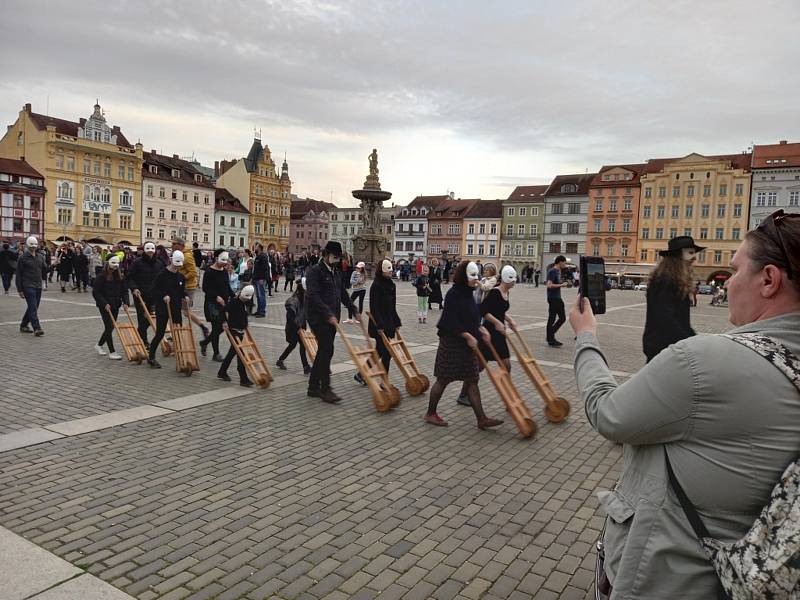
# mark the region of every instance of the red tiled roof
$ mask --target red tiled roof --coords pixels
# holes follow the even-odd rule
[[[445,201],[450,200],[450,195],[440,195],[438,196],[416,196],[405,208],[416,208],[427,207],[434,208]]]
[[[74,137],[78,137],[78,127],[85,127],[86,119],[82,118],[77,122],[70,121],[36,113],[28,112],[29,115],[36,126],[40,130],[45,130],[48,125],[54,125],[58,133]],[[133,147],[122,133],[118,127],[114,126],[111,132],[117,136],[117,145],[130,148]]]
[[[517,186],[512,192],[507,199],[507,201],[516,202],[544,202],[544,195],[550,185],[544,184],[546,185]]]
[[[306,198],[291,201],[290,214],[290,219],[301,219],[312,210],[317,214],[321,213],[323,211],[329,213],[338,207],[336,205],[326,201],[322,201]]]
[[[234,212],[238,212],[250,215],[249,210],[234,196],[225,188],[215,188],[215,210]]]
[[[144,153],[143,157],[144,159],[142,170],[143,178],[155,179],[184,184],[189,184],[207,188],[214,188],[213,184],[190,162],[176,157],[171,157],[159,154],[152,151]],[[177,178],[172,176],[172,169],[179,169],[181,177]],[[157,173],[150,172],[150,165],[158,167]],[[195,175],[201,175],[201,181],[196,181]]]
[[[592,179],[598,174],[594,173],[582,174],[560,175],[556,176],[550,185],[545,195],[549,197],[554,196],[568,196],[587,195]],[[562,192],[560,187],[566,184],[575,184],[578,190],[574,192]]]
[[[449,199],[436,206],[428,216],[429,219],[444,219],[463,218],[466,211],[475,203],[481,201],[478,199]]]
[[[780,144],[760,145],[755,145],[753,149],[752,160],[752,168],[796,167],[800,165],[800,143],[778,143]]]
[[[638,183],[640,174],[643,173],[647,166],[646,162],[641,164],[633,164],[607,165],[603,166],[598,173],[593,179],[591,183],[591,187],[598,186],[606,186],[617,185],[615,186],[628,185]],[[603,174],[608,171],[616,168],[620,168],[630,171],[634,174],[632,179],[627,180],[607,181],[603,180]]]
[[[502,200],[477,200],[470,208],[466,209],[463,215],[466,218],[486,218],[490,219],[495,218],[502,218]]]
[[[6,158],[0,158],[0,173],[43,179],[45,177],[41,174],[28,163],[26,161]]]

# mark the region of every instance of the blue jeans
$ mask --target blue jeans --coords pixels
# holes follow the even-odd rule
[[[27,309],[20,325],[21,328],[25,327],[30,323],[35,331],[41,329],[38,317],[38,305],[39,307],[42,292],[42,288],[35,288],[29,287],[23,289],[23,291],[27,305]]]
[[[255,288],[257,301],[257,305],[256,314],[265,315],[266,313],[266,291],[265,286],[266,280],[255,280]]]

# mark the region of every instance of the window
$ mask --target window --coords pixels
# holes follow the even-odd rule
[[[641,231],[641,238],[644,239],[649,239],[650,236],[649,235],[650,231],[649,228],[642,228]]]
[[[64,159],[63,155],[58,155],[56,156],[55,163],[55,167],[58,169],[63,169],[64,165]]]
[[[90,174],[91,164],[89,160],[84,160],[83,163],[83,173],[86,174]]]
[[[415,251],[420,252],[424,251],[423,250],[423,242],[419,241],[415,241],[414,243],[414,247]]]
[[[101,172],[101,165],[99,161],[94,161],[93,164],[93,171],[94,175],[100,176]]]
[[[274,223],[269,225],[269,233],[272,237],[273,236],[276,234],[276,227]],[[351,229],[351,233],[353,233],[352,231],[352,227]]]
[[[615,252],[615,242],[610,240],[606,242],[607,246],[607,255],[609,256],[613,256]]]
[[[771,207],[775,207],[777,203],[777,192],[768,192],[767,197],[767,206]]]
[[[571,253],[573,254],[578,253],[578,243],[574,242],[567,242],[566,245],[566,251],[567,253]]]
[[[680,196],[680,186],[673,186],[672,189],[672,197],[675,198],[679,198]]]
[[[573,193],[577,192],[578,188],[576,184],[563,184],[560,189],[561,193]]]
[[[550,232],[552,234],[561,234],[562,232],[562,223],[551,223]]]
[[[188,201],[188,192],[184,190],[183,192],[182,190],[182,200],[184,201]]]
[[[538,216],[539,214],[539,207],[532,207],[531,210],[531,216]]]
[[[474,234],[475,232],[475,226],[473,223],[469,223],[471,224],[468,224],[468,234]]]
[[[430,246],[430,250],[429,250],[431,254],[441,254],[441,248],[440,244],[431,244]]]
[[[132,223],[132,217],[128,213],[123,215],[119,215],[119,229],[131,229]]]
[[[182,211],[181,214],[181,219],[182,221],[186,221],[188,220],[188,216],[186,211]]]
[[[165,217],[165,209],[161,208],[159,210],[159,219],[164,219]]]
[[[796,206],[800,205],[800,191],[790,191],[789,196],[789,206]]]
[[[710,205],[704,203],[701,207],[701,217],[703,218],[707,218],[709,217],[710,209]]]
[[[602,220],[600,219],[594,219],[593,228],[594,228],[594,232],[598,233],[602,231]]]
[[[204,196],[204,204],[208,205],[210,201],[209,199],[209,195],[207,194],[206,194]]]
[[[717,208],[717,216],[720,218],[724,218],[726,213],[726,205],[724,204],[719,204]]]
[[[613,212],[617,211],[617,200],[615,199],[610,199],[609,204],[609,211]]]
[[[734,207],[734,217],[741,217],[742,215],[742,204],[735,204]]]
[[[515,208],[513,207],[508,207],[507,210],[507,216],[515,216]]]
[[[535,245],[533,244],[528,244],[527,247],[527,255],[530,256],[534,256],[535,254]],[[490,245],[490,251],[492,247]],[[494,252],[490,252],[491,255]]]
[[[519,224],[518,227],[518,236],[522,237],[525,235],[526,229],[526,225],[524,224]]]
[[[611,232],[615,232],[616,230],[616,219],[609,219],[608,222],[608,231]]]
[[[693,205],[687,205],[685,208],[685,217],[688,218],[692,218],[693,216]]]
[[[704,240],[707,239],[708,239],[708,228],[701,228],[700,231],[700,239]]]
[[[474,248],[473,244],[469,243],[471,244],[467,244],[467,254],[469,255],[473,255],[474,253]]]
[[[527,214],[527,207],[520,207],[519,210],[519,216],[526,216]]]
[[[563,214],[563,204],[561,203],[555,203],[551,205],[551,214]]]
[[[596,242],[592,244],[592,252],[593,256],[599,256],[600,254],[600,244]]]
[[[149,206],[146,209],[146,216],[149,217],[153,217],[153,208]]]
[[[665,207],[662,205],[657,207],[657,218],[662,219],[665,217]]]
[[[209,224],[210,220],[210,217],[208,213],[204,214],[204,221],[203,219],[204,224]]]
[[[530,232],[532,237],[536,237],[536,236],[538,232],[538,224],[534,223],[530,225]]]
[[[673,239],[673,238],[677,237],[677,228],[670,228],[669,233],[669,239]]]
[[[715,238],[716,240],[720,240],[724,239],[724,229],[722,228],[716,228],[715,231]]]
[[[203,236],[203,241],[204,243],[208,243],[209,238],[209,234],[208,233],[204,233]]]
[[[709,184],[705,184],[703,188],[703,197],[709,197],[711,194],[711,185]]]
[[[485,225],[486,224],[483,223],[479,224],[479,234],[485,234]]]
[[[448,224],[448,235],[458,235],[461,233],[460,228],[460,224],[456,223],[455,224],[451,223],[452,224]]]
[[[260,234],[261,232],[261,222],[259,222],[257,221],[254,226],[254,230],[256,234]]]
[[[671,208],[671,217],[674,218],[678,218],[679,216],[679,208],[681,208],[677,205],[673,205]]]
[[[561,251],[561,243],[559,242],[551,242],[549,245],[549,252],[552,253],[560,253]]]
[[[219,244],[220,246],[224,246],[224,235],[220,235],[219,238]]]
[[[171,190],[171,199],[176,200],[177,200],[177,190],[173,188]]]
[[[30,200],[30,210],[32,211],[36,211],[40,210],[40,198],[36,197],[31,197]]]
[[[153,235],[153,229],[151,228],[147,228],[146,231],[146,238],[148,239],[152,239]]]
[[[640,259],[642,262],[646,262],[648,259],[648,251],[645,249],[644,249],[640,251]]]
[[[578,223],[567,223],[567,234],[579,234],[580,230],[580,224]]]
[[[625,211],[631,211],[632,209],[632,199],[628,198],[626,198],[625,200],[624,198],[623,209]]]
[[[193,201],[195,204],[199,204],[199,195],[196,191],[193,195]]]
[[[689,185],[687,188],[687,197],[694,197],[695,186],[693,185]]]
[[[506,229],[506,235],[509,236],[513,235],[513,224],[507,224]]]
[[[83,215],[82,222],[84,226],[89,226],[90,221],[89,220],[89,213],[87,212],[83,212]]]
[[[174,221],[175,220],[177,219],[177,211],[175,210],[171,210],[170,215],[170,219]]]
[[[452,243],[448,244],[448,253],[452,255],[455,255],[459,253],[459,245],[457,244]]]
[[[70,171],[74,171],[75,169],[75,158],[72,156],[68,156],[67,159],[67,170]]]
[[[736,183],[735,186],[735,195],[737,196],[741,196],[743,195],[743,191],[744,185],[743,183]]]
[[[756,206],[761,207],[767,206],[766,205],[766,197],[767,193],[765,192],[758,192],[756,196]]]
[[[129,166],[128,169],[128,180],[133,181],[135,177],[134,176],[134,168],[131,166]]]
[[[722,251],[720,250],[715,250],[714,253],[714,263],[716,264],[720,264],[722,260]]]
[[[628,255],[628,251],[629,245],[626,243],[622,243],[621,246],[621,256],[623,257],[627,257]]]
[[[225,217],[224,215],[220,215],[219,218],[219,224],[220,226],[224,226],[225,224]]]
[[[511,255],[511,245],[509,244],[505,244],[503,247],[503,254],[506,256]]]
[[[163,229],[159,229],[158,232],[158,239],[165,239],[165,230]]]
[[[581,214],[581,204],[579,203],[569,203],[568,208],[569,214]]]
[[[163,198],[167,197],[165,195],[165,189],[164,187],[160,187],[159,190],[159,198],[165,199]]]
[[[120,193],[119,203],[121,207],[128,207],[128,208],[132,207],[132,195],[129,191],[124,191]]]
[[[103,227],[108,228],[110,227],[110,215],[108,214],[104,214],[103,217]]]
[[[646,218],[650,218],[651,216],[651,205],[647,205],[643,207],[643,217]]]
[[[199,223],[199,214],[197,213],[193,213],[193,222],[195,223]],[[233,222],[233,219],[232,220]]]
[[[690,228],[685,228],[684,231],[683,235],[689,237],[693,236],[692,235],[692,229]]]
[[[111,164],[109,163],[104,163],[104,168],[103,166],[104,172],[104,177],[109,178],[111,177]]]
[[[644,191],[645,191],[644,197],[649,199],[650,198],[652,197],[652,189],[650,186],[646,186]]]
[[[153,186],[151,185],[147,185],[146,192],[147,197],[153,197]]]
[[[603,210],[603,200],[601,199],[597,199],[595,205],[595,211],[593,212],[602,212]]]
[[[727,184],[722,183],[724,184],[720,184],[719,191],[719,196],[726,196],[727,194]]]
[[[93,213],[93,226],[95,227],[99,227],[100,225],[100,217],[99,213],[94,212],[96,213]]]
[[[625,232],[630,232],[631,228],[631,219],[623,219],[622,223],[623,225],[622,231]]]
[[[660,240],[663,239],[663,228],[656,228],[656,233],[655,237]]]
[[[733,228],[732,231],[732,239],[735,240],[739,240],[740,238],[740,228]]]
[[[514,255],[517,256],[521,256],[522,254],[522,245],[520,244],[516,244],[514,250]]]
[[[496,235],[497,233],[497,225],[496,223],[492,223],[491,225],[490,223],[490,235]]]

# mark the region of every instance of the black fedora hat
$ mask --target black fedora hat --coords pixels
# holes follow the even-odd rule
[[[330,240],[332,241],[328,241],[323,250],[325,253],[332,254],[336,257],[341,257],[343,251],[340,243],[337,241]]]
[[[705,247],[697,246],[691,236],[677,236],[677,237],[670,239],[668,243],[668,249],[666,250],[659,251],[660,256],[679,256],[683,249],[693,249],[697,252],[701,252],[707,248]]]

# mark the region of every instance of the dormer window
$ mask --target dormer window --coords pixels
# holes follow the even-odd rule
[[[200,174],[195,174],[195,181],[198,182],[202,182],[202,175]]]
[[[427,213],[427,209],[423,208],[422,208],[420,212],[421,215],[426,215]]]
[[[179,178],[181,177],[181,173],[179,169],[172,169],[172,177],[175,178]]]
[[[155,165],[149,165],[149,172],[153,174],[157,174],[158,172],[158,167]]]
[[[416,215],[417,214],[417,210],[416,209],[412,209],[411,213],[412,215]]]
[[[573,193],[577,192],[577,185],[573,184],[563,184],[560,189],[561,193]]]

